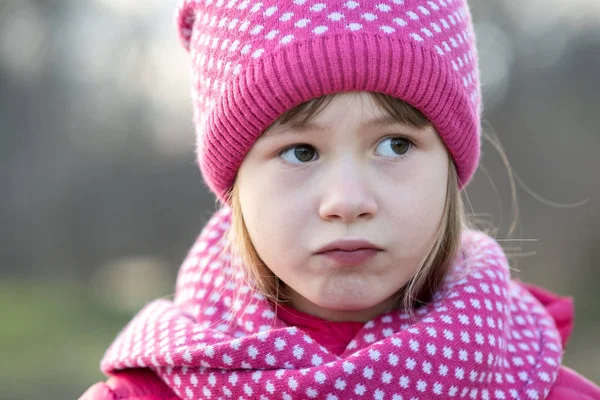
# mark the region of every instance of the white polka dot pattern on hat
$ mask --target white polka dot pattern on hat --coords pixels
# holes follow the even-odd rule
[[[175,303],[160,299],[144,308],[120,335],[107,352],[101,366],[104,372],[133,367],[151,367],[183,399],[259,398],[264,399],[330,398],[347,399],[420,399],[461,397],[471,399],[544,399],[551,388],[561,362],[562,351],[557,330],[543,307],[523,288],[510,280],[506,261],[498,245],[484,234],[470,231],[465,234],[462,249],[467,258],[456,261],[444,285],[431,304],[416,310],[417,320],[412,322],[407,315],[399,312],[387,314],[368,322],[340,356],[333,355],[297,328],[285,326],[262,295],[252,292],[232,264],[227,252],[223,252],[223,235],[229,224],[229,211],[222,211],[213,217],[183,264],[178,281]]]
[[[207,88],[194,100],[195,106],[207,113],[212,107],[219,93],[224,91],[226,83],[232,75],[238,75],[246,63],[262,56],[270,41],[277,41],[280,46],[285,46],[300,38],[305,39],[308,34],[319,35],[326,32],[341,32],[366,30],[383,34],[394,34],[397,29],[404,30],[411,39],[426,46],[432,46],[438,55],[450,59],[453,69],[460,75],[464,86],[470,93],[472,103],[480,102],[477,64],[473,46],[474,34],[470,22],[470,16],[465,10],[463,2],[458,0],[412,1],[395,1],[383,0],[376,5],[369,1],[364,5],[357,1],[313,2],[299,0],[293,1],[293,6],[278,7],[278,0],[242,1],[183,0],[178,18],[188,18],[181,29],[182,39],[187,47],[193,47],[193,84]],[[203,29],[193,30],[193,22]],[[240,11],[245,11],[240,19]]]

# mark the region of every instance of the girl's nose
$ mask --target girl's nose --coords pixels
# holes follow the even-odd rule
[[[346,164],[335,167],[334,170],[329,173],[322,186],[322,194],[319,209],[320,217],[325,220],[332,221],[338,221],[349,224],[362,219],[367,220],[373,218],[377,212],[377,202],[372,189],[374,182],[370,182],[358,168]]]

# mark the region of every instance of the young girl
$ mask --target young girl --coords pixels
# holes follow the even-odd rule
[[[159,299],[145,307],[123,331],[105,354],[101,368],[111,378],[90,388],[83,399],[429,399],[434,398],[503,399],[600,399],[598,387],[560,364],[565,344],[572,327],[572,302],[511,280],[507,263],[500,247],[483,233],[468,229],[459,194],[475,172],[479,161],[481,97],[474,34],[469,9],[464,0],[372,0],[346,1],[289,0],[183,0],[177,14],[181,35],[192,56],[194,100],[199,162],[205,181],[223,205],[206,226],[180,269],[174,302]]]

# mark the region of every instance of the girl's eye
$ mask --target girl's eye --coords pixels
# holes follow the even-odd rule
[[[383,156],[388,157],[394,157],[401,156],[407,153],[410,148],[411,148],[412,144],[409,140],[399,137],[394,138],[388,138],[381,141],[378,145],[376,149],[376,153]]]
[[[290,164],[298,164],[305,163],[310,161],[314,161],[317,157],[317,153],[314,147],[306,144],[302,144],[289,147],[280,153],[280,157]]]

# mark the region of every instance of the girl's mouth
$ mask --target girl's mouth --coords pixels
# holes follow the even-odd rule
[[[359,265],[373,258],[379,253],[383,251],[381,248],[365,240],[346,239],[344,240],[338,240],[325,245],[316,252],[317,255],[325,257],[340,265]]]
[[[358,265],[363,263],[369,260],[377,255],[381,250],[370,248],[364,248],[351,251],[339,250],[332,250],[324,252],[318,254],[331,260],[338,264],[343,265]]]

